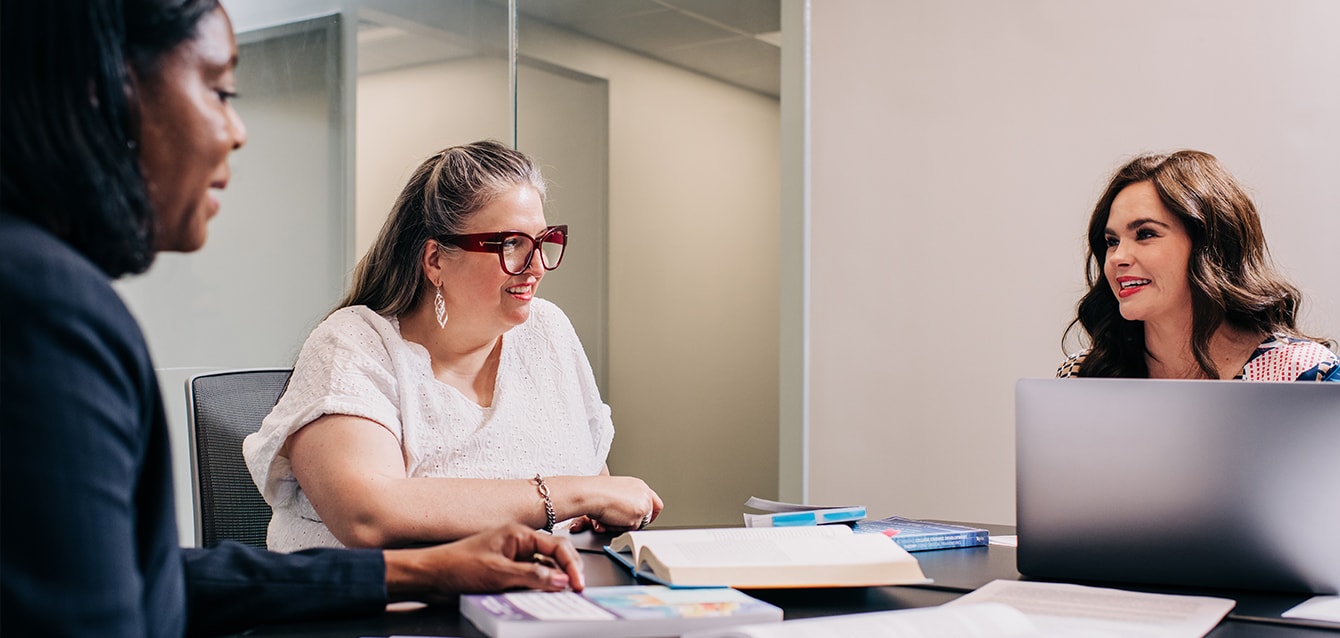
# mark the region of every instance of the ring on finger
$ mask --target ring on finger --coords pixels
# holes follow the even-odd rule
[[[639,525],[637,529],[642,529],[646,527],[650,523],[651,519],[651,514],[649,513],[642,517]]]

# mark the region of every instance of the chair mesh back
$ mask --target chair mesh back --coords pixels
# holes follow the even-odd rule
[[[251,370],[226,372],[196,376],[190,380],[191,430],[197,510],[197,538],[202,547],[212,547],[224,540],[232,540],[262,548],[266,547],[266,532],[272,511],[258,491],[242,456],[242,439],[260,428],[261,423],[280,397],[291,374],[291,370]]]

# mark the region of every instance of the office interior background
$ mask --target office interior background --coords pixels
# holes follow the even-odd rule
[[[1048,377],[1075,343],[1060,340],[1083,289],[1084,225],[1112,169],[1138,152],[1196,148],[1217,154],[1255,196],[1276,263],[1305,293],[1304,330],[1340,339],[1340,273],[1333,264],[1340,223],[1333,186],[1340,172],[1339,4],[1325,0],[1205,0],[1080,3],[1063,0],[514,0],[223,0],[240,35],[239,110],[251,131],[203,252],[163,256],[151,273],[118,284],[147,331],[172,421],[179,522],[185,543],[193,534],[183,381],[193,373],[223,368],[291,366],[306,335],[333,307],[403,183],[420,161],[443,147],[490,137],[513,143],[540,161],[551,183],[547,217],[574,230],[563,268],[546,275],[540,294],[564,307],[583,340],[617,427],[609,468],[646,479],[667,501],[663,525],[739,524],[743,501],[753,495],[833,505],[862,504],[873,514],[1013,524],[1013,384],[1022,377]]]

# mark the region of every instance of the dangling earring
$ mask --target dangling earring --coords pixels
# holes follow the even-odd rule
[[[436,319],[440,327],[444,329],[448,319],[444,299],[441,292],[440,284],[437,288],[436,295],[434,301],[434,307],[436,315]]]

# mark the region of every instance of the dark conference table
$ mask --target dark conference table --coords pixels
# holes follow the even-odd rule
[[[786,620],[832,615],[938,606],[996,579],[1019,580],[1013,547],[992,545],[981,547],[915,553],[925,575],[935,581],[929,585],[820,589],[748,590],[748,594],[783,608]],[[374,616],[345,620],[273,625],[256,629],[239,635],[296,638],[360,638],[398,635],[484,638],[484,634],[460,616],[455,604],[388,612]],[[1214,638],[1299,638],[1340,636],[1340,625],[1281,619],[1280,614],[1307,599],[1307,595],[1135,587],[1121,586],[1125,589],[1178,594],[1195,594],[1234,598],[1238,603],[1226,619],[1207,635]],[[587,586],[603,586],[636,584],[628,573],[599,551],[608,538],[585,533],[571,537],[583,555]],[[1013,527],[975,524],[997,535],[1015,534]]]

